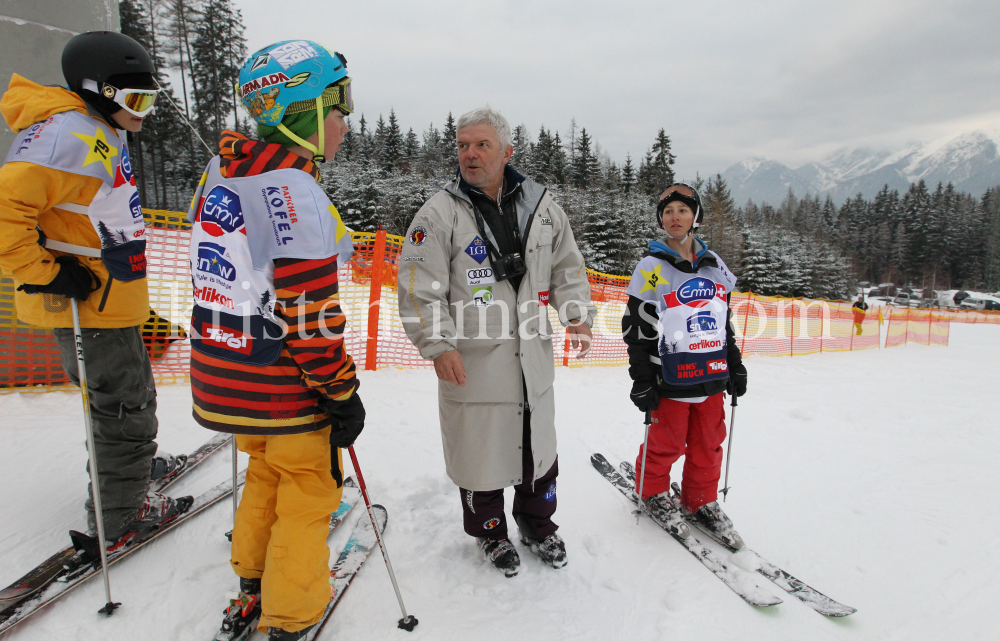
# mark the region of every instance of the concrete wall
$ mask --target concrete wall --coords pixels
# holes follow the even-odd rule
[[[16,73],[41,84],[65,84],[61,70],[61,53],[66,43],[75,33],[99,30],[120,30],[117,0],[0,0],[0,90],[5,90],[12,74]],[[13,139],[13,134],[0,118],[0,155],[5,155]]]

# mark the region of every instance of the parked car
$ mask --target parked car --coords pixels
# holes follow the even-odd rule
[[[990,299],[968,297],[961,301],[960,308],[993,311],[1000,311],[1000,301]]]
[[[893,296],[897,293],[895,285],[890,282],[885,283],[880,283],[878,286],[882,296]]]
[[[895,306],[909,307],[912,301],[915,305],[918,299],[912,299],[909,293],[900,292],[892,299],[891,304]]]

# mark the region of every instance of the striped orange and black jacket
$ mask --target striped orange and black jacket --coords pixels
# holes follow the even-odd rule
[[[279,359],[270,366],[254,366],[225,361],[191,350],[191,379],[195,419],[201,426],[221,432],[260,435],[292,434],[313,431],[330,425],[331,419],[319,406],[320,399],[347,400],[359,386],[353,360],[345,349],[343,338],[346,319],[340,307],[336,256],[313,260],[284,258],[275,260],[273,282],[277,297],[274,314],[288,325],[287,337]],[[312,162],[290,152],[279,145],[253,141],[237,133],[225,131],[220,142],[221,172],[228,178],[250,176],[278,169],[298,168],[318,178],[318,170]],[[299,305],[295,301],[311,301]]]

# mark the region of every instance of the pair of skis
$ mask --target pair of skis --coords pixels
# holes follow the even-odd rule
[[[91,577],[101,572],[98,542],[93,538],[78,532],[70,532],[73,545],[54,554],[9,586],[0,591],[0,635],[29,617],[50,603],[62,597]],[[174,518],[150,529],[141,531],[121,542],[106,556],[109,564],[116,562],[232,493],[232,480],[216,486],[195,498],[188,509]],[[220,433],[183,458],[183,464],[169,474],[151,483],[150,491],[163,491],[230,442],[232,436]],[[238,485],[243,484],[244,472],[238,478]]]
[[[738,567],[728,559],[706,546],[693,535],[686,539],[679,537],[665,527],[665,523],[656,513],[647,511],[650,517],[672,536],[721,580],[749,604],[759,607],[768,607],[782,603],[781,599],[767,593],[758,586],[749,572]],[[842,617],[855,613],[856,609],[836,602],[744,547],[744,553],[749,552],[757,557],[759,564],[758,572],[817,612],[829,617]],[[602,454],[592,454],[591,463],[596,470],[634,504],[638,505],[634,484],[634,469],[627,463],[622,465],[623,471],[631,477],[631,481],[615,470]],[[731,552],[735,550],[691,519],[688,523],[702,531]]]
[[[342,597],[377,543],[376,536],[369,518],[362,517],[355,526],[348,541],[330,572],[331,601],[320,620],[302,641],[315,641],[329,620]],[[344,521],[359,499],[359,494],[353,478],[348,478],[344,484],[345,493],[342,497],[340,507],[332,514],[329,528],[330,534]],[[243,622],[245,626],[240,634],[230,635],[222,631],[215,636],[213,641],[251,641],[265,637],[256,630],[260,616],[259,611],[252,619]],[[384,532],[387,522],[387,511],[383,506],[376,504],[371,506],[381,534]]]

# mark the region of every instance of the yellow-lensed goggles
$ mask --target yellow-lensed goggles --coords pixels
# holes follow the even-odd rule
[[[144,117],[153,112],[160,89],[119,89],[105,82],[100,91],[101,95],[111,100],[136,117]],[[98,93],[96,81],[84,80],[82,88]]]
[[[322,106],[332,106],[338,108],[346,114],[354,113],[354,106],[351,89],[351,77],[346,77],[326,88],[321,96]],[[317,108],[315,100],[303,100],[289,104],[285,111],[286,115],[303,112]]]

